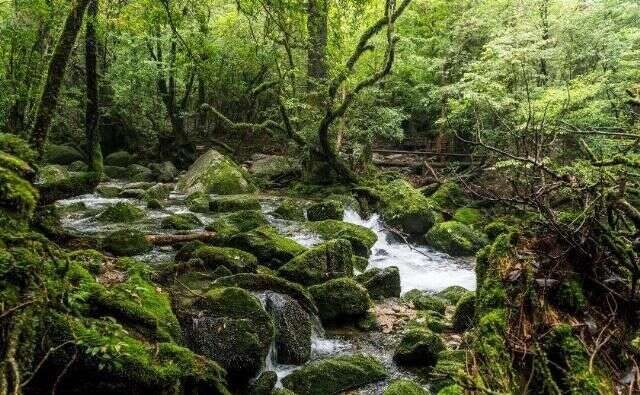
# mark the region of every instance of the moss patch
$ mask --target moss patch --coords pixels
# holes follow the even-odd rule
[[[161,227],[165,229],[182,230],[182,231],[191,230],[195,229],[203,225],[199,218],[195,214],[191,213],[181,213],[179,214],[173,214],[168,217],[164,218],[161,223]]]
[[[222,215],[206,226],[206,229],[210,231],[216,232],[218,238],[222,240],[227,240],[237,234],[250,231],[262,226],[268,225],[268,221],[261,211],[255,210],[243,210]]]
[[[325,240],[328,240],[341,238],[350,241],[354,253],[359,256],[368,257],[371,249],[377,240],[376,234],[371,230],[359,225],[336,220],[326,220],[315,222],[308,222],[304,224],[306,228],[315,233]]]
[[[116,231],[107,236],[103,241],[103,248],[117,256],[130,256],[142,254],[151,251],[152,246],[141,232],[133,229],[126,229],[122,230]]]
[[[231,196],[224,196],[212,198],[209,202],[209,210],[214,213],[220,213],[237,211],[248,210],[260,210],[261,206],[259,201],[255,196],[247,195],[235,195]]]
[[[329,219],[342,220],[344,215],[344,205],[342,202],[335,200],[326,200],[321,202],[315,203],[309,206],[307,210],[307,219],[310,221],[321,221]]]
[[[394,352],[393,360],[397,363],[404,366],[428,367],[435,365],[438,359],[438,355],[444,348],[444,344],[438,335],[425,328],[409,328],[403,335],[399,343]]]
[[[273,228],[269,226],[262,226],[253,230],[233,236],[229,240],[226,244],[231,247],[237,248],[251,253],[257,257],[260,263],[272,268],[279,268],[284,263],[305,251],[306,249],[295,241],[285,237],[280,234]]]
[[[293,199],[288,198],[283,201],[274,211],[280,218],[293,221],[305,221],[304,203],[300,201]]]
[[[398,379],[400,380],[395,380],[384,390],[383,395],[427,395],[430,393],[421,386],[413,381],[405,379]]]
[[[486,238],[484,235],[459,222],[453,221],[448,221],[437,224],[427,233],[426,240],[429,245],[438,250],[443,251],[453,256],[469,256],[473,255],[487,243]]]
[[[437,218],[435,213],[433,204],[418,190],[403,180],[396,180],[384,186],[381,190],[381,211],[382,217],[386,223],[392,226],[399,227],[403,232],[414,235],[424,235],[435,223]]]
[[[97,216],[97,219],[102,222],[110,222],[129,223],[141,219],[144,215],[144,211],[129,202],[119,202],[115,204],[108,206],[102,213]]]
[[[308,289],[314,300],[319,311],[319,315],[323,322],[341,322],[364,317],[372,304],[366,289],[354,280],[349,278],[339,278],[319,285],[313,286]]]
[[[278,270],[279,275],[287,279],[307,286],[317,284],[335,278],[353,275],[352,256],[352,252],[351,245],[347,240],[333,240],[312,248],[293,258]]]
[[[177,189],[183,193],[189,194],[197,191],[214,194],[223,195],[229,195],[247,193],[251,193],[256,190],[255,186],[247,180],[245,172],[236,164],[231,160],[218,152],[214,150],[209,150],[195,161],[184,176],[180,180],[177,185]]]

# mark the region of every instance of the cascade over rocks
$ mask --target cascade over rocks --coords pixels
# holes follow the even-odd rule
[[[213,149],[210,149],[196,160],[190,167],[185,175],[181,177],[177,185],[177,190],[182,193],[189,194],[196,192],[201,192],[222,195],[227,195],[249,193],[255,192],[256,188],[246,177],[246,172],[231,160]]]
[[[294,299],[289,296],[271,292],[269,292],[264,296],[266,299],[266,309],[272,316],[275,327],[275,341],[277,362],[281,364],[292,365],[300,365],[308,361],[311,355],[311,340],[313,324],[309,315]]]

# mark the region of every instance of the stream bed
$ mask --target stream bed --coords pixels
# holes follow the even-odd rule
[[[400,273],[402,294],[414,288],[435,293],[454,284],[470,290],[475,290],[475,275],[472,261],[453,257],[433,250],[428,247],[409,245],[387,230],[377,214],[365,219],[360,216],[356,210],[350,208],[345,211],[344,221],[360,225],[370,229],[376,233],[378,239],[373,247],[369,262],[369,268],[383,268],[397,265]],[[185,195],[172,193],[163,208],[159,210],[149,210],[143,200],[119,198],[103,198],[94,193],[56,202],[63,212],[62,223],[68,232],[80,236],[100,236],[133,224],[116,224],[99,222],[96,217],[105,207],[125,200],[144,210],[145,217],[135,222],[135,227],[148,234],[157,234],[174,232],[160,227],[161,220],[171,214],[190,212],[184,203]],[[392,359],[394,347],[398,336],[377,331],[364,333],[353,330],[324,330],[315,316],[317,322],[313,332],[311,361],[332,356],[361,352],[376,356],[388,369],[390,378],[410,378],[420,382],[412,373],[396,366]],[[271,225],[287,236],[308,247],[321,243],[321,238],[305,229],[298,222],[279,219],[271,214],[282,198],[270,195],[260,195],[261,208]],[[135,257],[152,265],[172,260],[176,252],[170,247],[155,248],[151,253]],[[280,379],[299,367],[276,364],[273,346],[266,361],[266,369],[275,371]],[[388,379],[350,392],[356,394],[380,394],[388,383]],[[195,213],[205,225],[216,218],[216,214]],[[268,292],[257,295],[263,303],[269,297]],[[111,186],[123,187],[125,183],[110,183]]]

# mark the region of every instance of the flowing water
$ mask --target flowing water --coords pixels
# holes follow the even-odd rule
[[[410,245],[387,230],[377,214],[366,219],[361,217],[356,210],[346,209],[344,221],[360,225],[370,229],[376,233],[378,239],[373,247],[369,263],[369,268],[399,267],[402,293],[415,288],[432,292],[436,292],[453,285],[459,285],[471,290],[475,290],[475,275],[472,262],[464,259],[454,258],[426,247]],[[105,198],[92,194],[57,202],[58,206],[64,210],[62,222],[68,231],[77,235],[101,236],[111,231],[131,225],[148,233],[170,233],[160,227],[161,219],[175,213],[189,212],[184,203],[185,195],[171,194],[165,207],[161,210],[148,210],[142,201],[134,199]],[[399,368],[393,363],[392,356],[396,338],[379,332],[363,334],[354,332],[326,334],[317,317],[313,317],[316,323],[312,338],[312,360],[358,352],[364,352],[378,357],[388,369],[391,378],[407,377],[412,378],[412,374]],[[298,222],[283,220],[271,214],[281,199],[276,196],[261,196],[262,209],[271,224],[282,233],[308,247],[321,243],[321,237],[308,231]],[[145,217],[133,224],[105,224],[97,220],[97,215],[108,206],[121,201],[127,201],[145,210]],[[278,375],[278,382],[300,366],[280,365],[276,362],[275,345],[272,346],[265,362],[266,370],[274,370]],[[150,253],[136,258],[152,264],[171,260],[175,252],[170,248],[157,248]],[[364,394],[381,393],[387,382],[371,384],[357,392]],[[211,222],[217,215],[195,213],[205,224]],[[268,292],[257,295],[264,304],[268,297]],[[122,183],[112,184],[123,188]]]

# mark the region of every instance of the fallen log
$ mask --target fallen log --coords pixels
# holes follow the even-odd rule
[[[208,242],[214,240],[216,233],[214,232],[205,231],[201,232],[189,234],[163,234],[149,235],[145,236],[148,242],[156,246],[164,246],[176,244],[185,242],[196,241]]]

